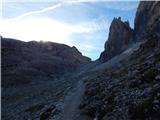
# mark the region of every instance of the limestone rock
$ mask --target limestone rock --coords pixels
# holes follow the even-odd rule
[[[101,54],[99,60],[100,58],[100,61],[104,62],[119,54],[128,48],[128,47],[132,40],[132,30],[129,25],[129,22],[127,21],[125,22],[121,21],[121,20],[120,16],[119,18],[114,18],[111,24],[109,32],[109,37],[105,44],[105,49]]]
[[[151,1],[149,2],[145,1],[141,1],[139,5],[137,10],[135,19],[134,24],[134,39],[137,41],[141,41],[143,40],[142,37],[147,36],[145,35],[155,32],[159,37],[160,35],[160,2],[158,1]]]

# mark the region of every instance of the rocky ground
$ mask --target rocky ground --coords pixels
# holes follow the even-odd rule
[[[69,90],[77,84],[77,80],[72,77],[77,68],[86,64],[90,62],[90,59],[82,55],[74,46],[72,47],[67,46],[67,45],[50,42],[39,42],[33,41],[29,42],[25,42],[18,40],[6,38],[1,38],[2,64],[1,66],[2,70],[1,75],[2,73],[2,120],[12,120],[39,119],[43,120],[48,119],[62,110],[56,107],[60,105],[64,98],[67,94]]]
[[[26,85],[22,87],[2,88],[2,109],[2,118],[5,120],[13,119],[24,120],[32,119],[35,120],[50,120],[48,119],[57,120],[91,120],[95,119],[99,120],[122,119],[158,119],[160,112],[160,100],[159,102],[160,94],[160,60],[159,41],[152,35],[147,41],[140,45],[138,50],[133,49],[131,56],[126,55],[122,60],[120,59],[119,63],[115,63],[113,58],[113,63],[112,67],[103,67],[107,69],[103,69],[99,68],[99,63],[93,63],[81,69],[73,74],[69,74],[59,79],[45,81],[41,81]],[[98,67],[93,71],[91,69]]]
[[[94,118],[97,116],[99,120],[110,120],[117,119],[121,120],[140,119],[153,119],[158,120],[160,116],[160,58],[159,43],[159,39],[152,37],[148,38],[147,42],[141,45],[139,49],[132,54],[131,56],[124,60],[117,66],[105,70],[94,77],[89,79],[85,81],[86,87],[85,93],[83,99],[80,106],[81,112],[83,114],[88,115]]]
[[[58,79],[54,80],[53,79],[45,81],[39,81],[25,86],[2,88],[2,116],[3,120],[17,120],[40,119],[42,116],[42,119],[40,120],[44,120],[50,117],[51,117],[59,112],[61,112],[57,109],[57,105],[63,101],[64,97],[72,87],[70,86],[74,86],[76,83],[75,81],[70,78],[65,77],[65,78]],[[44,114],[47,109],[50,109],[50,107],[54,107],[49,111],[54,113],[49,113],[48,115],[44,115],[47,117],[43,119],[43,112]]]

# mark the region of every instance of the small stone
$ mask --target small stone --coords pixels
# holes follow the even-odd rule
[[[146,112],[148,112],[148,109],[143,110]]]
[[[121,112],[123,110],[120,108],[117,110]]]
[[[159,105],[155,105],[156,108],[159,109],[160,109],[160,106]]]
[[[154,110],[157,110],[156,107],[153,107]]]
[[[152,87],[155,88],[159,87],[159,84],[156,84]]]
[[[157,80],[160,80],[160,75],[158,75],[154,78]]]
[[[157,96],[160,96],[160,93],[157,93]]]
[[[156,104],[160,102],[158,100],[154,100],[154,101],[152,102]]]

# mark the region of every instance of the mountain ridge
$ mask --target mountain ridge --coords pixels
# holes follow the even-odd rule
[[[122,22],[120,17],[118,18],[114,18],[112,22],[110,27],[108,40],[106,41],[105,45],[105,49],[101,54],[99,58],[99,59],[101,62],[105,62],[115,56],[121,53],[127,49],[128,49],[127,46],[129,46],[136,43],[136,42],[140,42],[143,41],[144,37],[149,37],[146,35],[151,34],[153,34],[153,32],[159,36],[160,36],[160,30],[159,32],[160,22],[160,13],[159,8],[160,10],[160,4],[158,1],[154,2],[153,1],[149,2],[142,1],[139,5],[137,9],[137,10],[134,22],[134,29],[131,29],[128,21],[126,22],[127,21]],[[127,25],[127,28],[122,26]],[[117,26],[118,22],[120,27]],[[118,30],[117,32],[115,31]],[[125,33],[126,31],[126,35]],[[124,44],[125,43],[127,44]]]
[[[115,119],[122,120],[146,120],[150,119],[152,120],[156,120],[160,118],[160,100],[159,102],[160,96],[160,82],[159,84],[160,76],[160,26],[159,28],[160,22],[159,18],[160,10],[160,1],[149,2],[151,1],[141,1],[137,10],[135,24],[136,26],[133,33],[134,42],[139,44],[136,50],[132,49],[130,54],[129,49],[124,50],[121,54],[114,56],[111,58],[106,58],[109,56],[104,56],[103,60],[101,65],[97,66],[94,71],[89,71],[88,75],[85,75],[89,77],[85,81],[85,90],[82,101],[80,105],[81,113],[89,116],[94,119],[101,120],[111,120]],[[146,23],[141,23],[144,19]],[[128,53],[124,57],[123,56],[124,53]],[[151,16],[147,19],[146,16]]]
[[[6,38],[1,38],[2,61],[2,86],[9,83],[11,75],[13,80],[12,82],[15,86],[16,84],[15,82],[14,84],[14,79],[17,79],[19,82],[17,84],[23,82],[26,83],[28,78],[32,79],[36,76],[47,77],[47,76],[52,78],[57,77],[59,77],[67,72],[71,72],[73,71],[80,66],[88,63],[92,60],[82,55],[75,47],[70,47],[66,45],[49,42],[35,42],[37,41],[23,42],[18,40]],[[22,77],[22,74],[24,79],[19,81],[18,79]],[[33,74],[33,76],[31,75],[29,74]],[[4,78],[5,80],[4,82],[3,80]],[[8,76],[5,75],[8,74]],[[16,73],[17,77],[15,75]],[[31,79],[30,82],[32,81]]]

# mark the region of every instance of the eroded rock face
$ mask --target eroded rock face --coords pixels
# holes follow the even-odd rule
[[[109,33],[109,37],[106,43],[105,44],[105,49],[101,54],[99,60],[100,58],[100,61],[104,62],[119,54],[128,48],[128,47],[132,40],[132,31],[133,33],[132,29],[131,29],[128,21],[126,22],[121,21],[121,20],[120,16],[119,18],[114,18],[111,24]]]
[[[139,5],[136,13],[134,29],[134,38],[136,41],[140,41],[144,40],[141,38],[147,36],[147,34],[152,34],[153,32],[159,36],[160,36],[160,2],[158,1],[141,1]]]
[[[104,62],[121,53],[125,50],[126,50],[130,42],[134,42],[145,41],[148,37],[153,35],[159,37],[160,39],[160,2],[158,1],[141,1],[137,9],[136,15],[134,23],[134,30],[133,30],[129,27],[129,23],[123,22],[119,19],[115,19],[113,20],[110,28],[109,37],[106,43],[105,44],[105,49],[101,54],[99,60],[103,62]]]
[[[94,118],[98,115],[98,119],[103,120],[111,120],[115,119],[126,120],[145,120],[147,119],[156,120],[160,118],[160,80],[160,63],[160,28],[159,26],[160,2],[140,2],[137,12],[135,21],[134,40],[137,41],[143,41],[137,50],[136,50],[127,58],[123,60],[117,65],[112,66],[112,68],[107,68],[100,74],[95,75],[95,77],[86,79],[86,87],[84,96],[80,106],[82,113],[90,116]],[[108,53],[104,51],[103,54],[107,58]],[[111,46],[106,45],[107,49]]]
[[[84,56],[74,47],[70,47],[66,45],[62,44],[55,43],[49,42],[38,42],[34,41],[28,42],[24,42],[17,40],[5,38],[2,38],[1,42],[2,58],[2,86],[19,85],[26,84],[38,79],[38,80],[51,79],[56,78],[61,76],[67,72],[71,72],[81,65],[89,63],[91,60],[88,58]]]
[[[160,83],[159,79],[160,73],[160,48],[158,45],[159,39],[151,35],[144,43],[140,45],[139,49],[133,52],[128,58],[123,60],[116,67],[116,65],[111,68],[105,70],[98,74],[93,77],[86,79],[85,84],[86,82],[86,87],[80,107],[82,114],[90,116],[94,118],[97,116],[99,120],[114,120],[112,119],[119,120],[145,120],[147,119],[156,120],[160,118]],[[96,74],[97,70],[96,72],[91,74]]]

